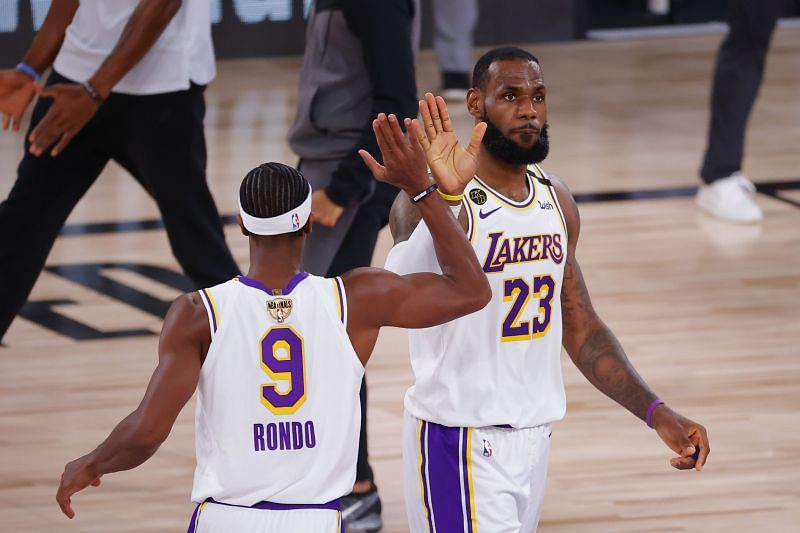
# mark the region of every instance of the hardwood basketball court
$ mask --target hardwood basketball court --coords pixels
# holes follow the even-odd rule
[[[620,339],[640,372],[668,404],[709,428],[713,451],[705,472],[677,472],[667,465],[671,453],[645,425],[598,393],[563,356],[568,400],[567,419],[555,425],[541,532],[663,532],[800,531],[800,134],[800,30],[779,29],[770,52],[765,81],[750,122],[744,172],[761,187],[765,222],[753,227],[722,224],[699,213],[692,200],[706,134],[711,73],[721,34],[631,41],[540,44],[527,47],[541,59],[548,88],[552,151],[544,167],[566,181],[579,200],[583,225],[578,253],[595,305]],[[61,515],[53,497],[64,463],[90,450],[138,403],[155,362],[159,314],[183,285],[169,276],[177,270],[154,204],[132,179],[112,163],[76,209],[51,254],[24,313],[8,331],[0,359],[0,532],[184,531],[192,510],[189,499],[194,462],[192,406],[183,411],[171,436],[154,458],[135,471],[105,476],[102,487],[78,494],[73,501],[78,516],[71,522]],[[222,214],[234,214],[238,182],[249,169],[266,160],[296,162],[284,139],[294,114],[300,57],[219,62],[219,75],[208,91],[209,181]],[[385,533],[405,531],[400,450],[403,393],[412,380],[404,332],[385,330],[368,369],[370,452],[384,506]],[[22,134],[0,133],[0,194],[4,199],[12,185],[21,151]],[[432,52],[423,52],[418,61],[419,92],[436,89],[438,77]],[[226,225],[227,239],[241,267],[247,268],[247,242],[231,224]],[[463,140],[472,125],[462,105],[450,105]],[[374,262],[380,266],[391,243],[387,232],[381,238]]]

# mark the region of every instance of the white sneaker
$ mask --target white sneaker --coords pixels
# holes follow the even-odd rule
[[[448,102],[465,103],[467,94],[467,89],[459,88],[443,88],[440,93],[443,99]]]
[[[720,219],[731,222],[744,223],[757,223],[763,219],[762,211],[753,198],[757,189],[746,177],[739,172],[735,172],[729,177],[717,180],[709,185],[704,185],[699,188],[696,198],[697,205],[706,212]]]

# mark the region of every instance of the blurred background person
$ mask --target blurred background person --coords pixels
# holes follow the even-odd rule
[[[756,189],[752,182],[741,173],[747,122],[762,81],[766,57],[775,26],[785,7],[785,0],[764,0],[757,2],[746,0],[729,0],[727,22],[730,29],[718,52],[711,95],[711,114],[707,146],[700,174],[704,184],[698,191],[696,198],[698,206],[704,211],[722,220],[743,223],[757,223],[763,219],[762,211],[754,199]]]
[[[116,0],[113,11],[101,0],[61,0],[52,3],[44,23],[17,69],[0,70],[0,108],[4,129],[19,129],[21,118],[38,90],[40,97],[34,109],[16,179],[7,199],[0,204],[0,305],[0,340],[31,292],[57,236],[72,210],[97,178],[109,160],[114,160],[127,170],[158,203],[174,256],[198,288],[217,284],[240,272],[225,242],[221,220],[206,181],[206,148],[203,123],[205,113],[204,88],[215,76],[209,0]],[[39,87],[40,75],[53,66],[44,90]]]
[[[394,114],[400,119],[417,116],[414,52],[417,43],[419,6],[417,0],[318,0],[312,4],[307,27],[305,49],[300,77],[297,116],[289,132],[289,144],[300,159],[298,168],[309,180],[313,189],[312,210],[315,222],[314,231],[308,236],[300,269],[319,276],[333,277],[351,269],[370,265],[379,231],[388,223],[388,216],[398,189],[386,183],[376,183],[357,151],[362,148],[373,154],[379,153],[371,122],[379,113]],[[377,531],[382,527],[381,505],[367,451],[367,391],[365,381],[361,388],[361,430],[356,478],[352,494],[342,500],[342,515],[349,531]]]
[[[433,0],[433,11],[434,33],[433,43],[442,79],[441,84],[441,96],[447,100],[456,101],[464,101],[471,84],[470,74],[473,65],[472,52],[474,41],[474,34],[479,12],[478,0]]]

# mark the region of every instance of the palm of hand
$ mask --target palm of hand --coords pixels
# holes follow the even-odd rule
[[[32,82],[23,74],[12,71],[2,71],[0,74],[0,114],[6,114],[18,120],[29,104],[35,94],[35,90]]]
[[[472,179],[475,174],[478,161],[476,155],[470,153],[460,145],[455,132],[441,132],[431,143],[426,151],[430,168],[443,192],[448,193],[460,193]]]

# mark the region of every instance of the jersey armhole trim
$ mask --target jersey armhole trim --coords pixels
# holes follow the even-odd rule
[[[553,201],[556,207],[564,232],[567,242],[569,242],[569,233],[567,227],[566,220],[556,194],[555,187],[541,168],[537,166],[547,183],[542,183],[542,184]]]
[[[337,308],[340,319],[345,327],[347,326],[347,300],[344,285],[340,277],[336,277],[331,280],[333,282],[334,288],[335,299],[337,303]]]
[[[211,292],[207,289],[202,289],[197,291],[201,296],[201,300],[202,300],[208,316],[210,330],[213,337],[218,328],[219,322],[219,315],[215,301]]]
[[[472,206],[463,198],[462,202],[466,209],[467,221],[468,222],[466,235],[469,242],[473,244],[475,224],[474,221],[474,214],[472,210]]]

